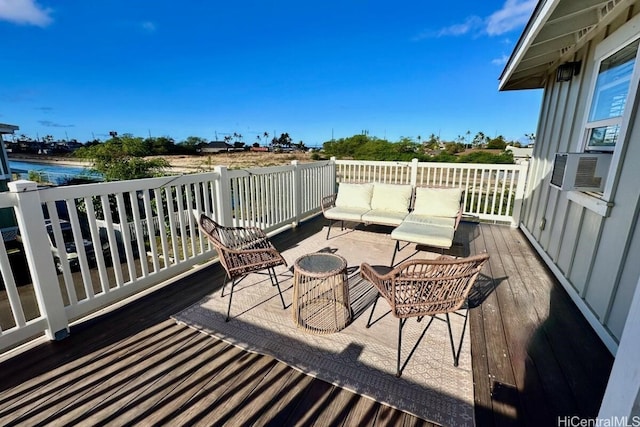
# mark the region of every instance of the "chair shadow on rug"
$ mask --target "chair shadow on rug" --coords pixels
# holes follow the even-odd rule
[[[273,286],[277,286],[283,307],[287,309],[275,270],[276,266],[287,266],[286,262],[261,229],[256,227],[225,227],[220,225],[206,215],[202,214],[199,220],[200,229],[217,250],[220,262],[225,270],[226,274],[222,286],[221,296],[224,297],[224,292],[227,279],[231,280],[231,287],[225,322],[229,320],[234,288],[238,281],[252,273],[256,273],[266,270]]]
[[[363,278],[372,283],[391,308],[391,314],[399,319],[397,354],[397,364],[396,377],[400,377],[407,362],[416,349],[417,342],[403,365],[401,362],[402,330],[409,317],[417,317],[418,323],[426,316],[432,317],[418,340],[418,344],[434,320],[443,320],[447,323],[449,338],[453,355],[453,365],[457,367],[468,318],[468,296],[479,275],[482,268],[489,258],[488,254],[484,253],[470,257],[458,259],[446,256],[442,256],[436,259],[411,260],[403,262],[393,269],[372,266],[365,263],[361,265],[361,274]],[[463,329],[457,349],[454,340],[451,327],[450,314],[457,314],[464,317]],[[366,327],[371,326],[378,299],[376,297]],[[444,314],[444,319],[436,316]],[[458,313],[463,308],[464,314]]]

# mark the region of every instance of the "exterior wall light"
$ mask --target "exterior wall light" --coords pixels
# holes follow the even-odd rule
[[[579,74],[581,66],[581,62],[566,62],[566,63],[559,65],[557,69],[556,76],[556,81],[558,82],[571,81],[572,77]]]

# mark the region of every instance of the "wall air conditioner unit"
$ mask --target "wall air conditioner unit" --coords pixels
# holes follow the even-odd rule
[[[590,153],[556,153],[554,163],[551,179],[551,185],[561,190],[566,191],[576,190],[579,191],[593,191],[600,192],[604,190],[605,181],[608,174],[612,156],[612,153]]]

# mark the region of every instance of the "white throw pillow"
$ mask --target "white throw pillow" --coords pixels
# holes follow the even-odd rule
[[[425,215],[445,217],[456,217],[460,208],[460,202],[462,194],[462,189],[458,188],[419,188],[416,188],[416,196],[413,213],[420,215]]]
[[[389,184],[374,183],[373,190],[373,195],[371,201],[371,208],[377,210],[393,212],[407,212],[410,204],[412,189],[411,185]]]
[[[373,191],[373,184],[369,183],[363,184],[358,184],[340,183],[338,189],[338,193],[335,204],[338,207],[350,207],[371,209],[371,199]]]

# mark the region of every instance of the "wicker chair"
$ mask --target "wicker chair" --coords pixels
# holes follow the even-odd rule
[[[470,291],[478,276],[482,267],[489,258],[489,254],[481,254],[472,257],[456,259],[448,256],[442,256],[434,260],[407,260],[384,274],[378,272],[371,266],[365,263],[361,265],[361,276],[373,284],[391,307],[391,313],[399,319],[397,358],[397,378],[402,374],[401,359],[402,329],[408,317],[418,317],[418,322],[425,316],[430,316],[434,319],[444,320],[447,322],[454,362],[454,366],[458,366],[459,357],[467,321],[468,309],[465,305]],[[465,320],[459,345],[456,351],[448,313],[453,313],[462,308],[467,309],[463,315]],[[367,328],[371,326],[371,322],[378,299],[377,296],[367,323]],[[435,316],[444,313],[444,319]]]
[[[274,268],[280,265],[287,265],[285,260],[275,248],[261,229],[254,227],[225,227],[218,224],[206,215],[202,214],[199,221],[200,228],[217,250],[220,262],[225,270],[226,274],[223,282],[221,295],[224,296],[224,290],[228,277],[232,282],[226,319],[229,320],[233,289],[238,280],[251,273],[267,269],[272,285],[277,286],[282,304],[286,310],[286,307]]]

